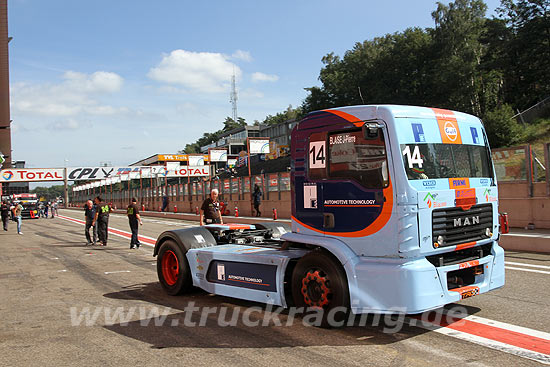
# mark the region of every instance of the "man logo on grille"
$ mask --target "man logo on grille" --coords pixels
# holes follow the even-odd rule
[[[479,224],[480,220],[479,216],[472,216],[470,221],[470,217],[459,218],[455,218],[454,221],[454,227],[459,227],[472,225]]]

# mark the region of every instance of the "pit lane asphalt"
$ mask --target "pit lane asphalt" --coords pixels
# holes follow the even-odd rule
[[[191,365],[262,365],[266,366],[305,365],[448,366],[465,365],[488,366],[522,366],[541,365],[534,361],[415,327],[405,326],[396,333],[383,333],[384,326],[354,326],[335,329],[323,329],[303,326],[299,316],[292,326],[244,326],[241,321],[234,327],[218,326],[218,314],[210,314],[205,326],[185,327],[185,308],[191,301],[199,308],[227,306],[227,320],[235,309],[265,305],[213,295],[200,291],[182,297],[170,297],[163,292],[158,282],[152,247],[144,246],[138,250],[129,250],[129,240],[111,235],[107,248],[84,246],[83,226],[60,219],[24,220],[22,237],[16,234],[14,222],[10,223],[9,232],[0,232],[0,365],[136,365],[173,363]],[[550,331],[550,319],[547,314],[550,304],[550,275],[508,269],[506,286],[498,290],[462,301],[470,314],[546,332]],[[76,315],[87,308],[92,312],[119,309],[123,312],[136,311],[129,318],[127,325],[119,320],[111,325],[102,315],[92,326],[71,326],[71,308]],[[195,223],[144,217],[144,226],[140,228],[140,234],[154,238],[166,229],[194,225]],[[519,253],[508,253],[507,261],[550,266],[550,255]],[[128,231],[127,218],[113,214],[110,219],[110,227]],[[156,326],[151,316],[155,308],[168,314],[162,326]],[[60,210],[60,214],[79,219],[83,217],[80,211]],[[263,320],[266,312],[251,313],[250,319]],[[200,311],[192,320],[199,322]],[[287,319],[283,314],[280,318],[285,323]]]

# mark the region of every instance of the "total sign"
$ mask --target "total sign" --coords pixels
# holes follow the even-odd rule
[[[0,171],[0,182],[26,182],[49,181],[64,181],[64,168],[40,169],[34,169],[30,168],[28,169],[7,169]]]
[[[179,177],[191,177],[210,176],[210,167],[208,166],[182,166],[178,169],[173,171],[169,171],[168,175],[172,177],[172,173],[176,173],[175,174],[174,176]]]

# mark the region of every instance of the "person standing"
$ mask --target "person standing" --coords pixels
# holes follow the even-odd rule
[[[132,198],[131,202],[127,208],[127,215],[129,220],[129,224],[132,234],[130,244],[130,249],[139,248],[141,243],[139,241],[138,237],[138,233],[139,225],[143,225],[137,205],[137,198]]]
[[[93,200],[88,200],[85,205],[85,234],[87,241],[87,245],[96,245],[97,239],[97,224],[93,224],[97,210],[97,206],[91,201]],[[93,242],[91,237],[89,231],[92,227]]]
[[[254,190],[252,194],[254,211],[255,209],[256,213],[256,217],[260,217],[261,213],[259,208],[261,203],[261,199],[263,194],[260,188],[256,183],[254,186]]]
[[[107,246],[108,232],[108,228],[109,214],[111,210],[108,204],[104,202],[100,196],[98,196],[94,199],[95,205],[96,203],[97,208],[94,219],[91,225],[97,225],[98,237],[103,246]]]
[[[20,202],[17,202],[15,205],[14,213],[17,224],[17,230],[19,235],[21,235],[23,234],[21,230],[22,220],[22,216],[23,207]]]
[[[58,206],[57,201],[53,201],[55,202],[52,202],[51,209],[51,218],[54,218],[54,215],[58,215],[57,208]]]
[[[44,206],[44,213],[46,220],[48,217],[49,206],[49,202],[46,202]]]
[[[200,211],[200,225],[209,224],[214,223],[223,224],[222,216],[220,210],[220,204],[218,198],[219,193],[217,189],[212,189],[210,196],[203,201]]]
[[[168,207],[169,203],[169,199],[167,195],[165,194],[162,199],[162,206],[161,211],[164,212],[165,212]]]
[[[10,208],[7,202],[8,201],[3,201],[0,208],[2,222],[4,231],[7,231],[8,229],[8,225]]]

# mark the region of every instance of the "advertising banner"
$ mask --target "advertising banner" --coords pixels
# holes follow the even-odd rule
[[[250,152],[252,154],[266,154],[270,153],[269,138],[259,139],[254,139],[250,138],[249,140]]]
[[[228,158],[227,153],[227,149],[210,149],[209,152],[210,162],[227,162]]]
[[[189,166],[204,166],[205,162],[204,156],[202,155],[190,155],[188,156],[189,162]]]
[[[64,181],[64,168],[29,168],[27,169],[5,169],[0,171],[0,182],[27,182],[50,181]]]
[[[210,166],[206,166],[180,166],[179,169],[173,171],[169,171],[169,177],[199,177],[210,176]]]

